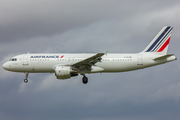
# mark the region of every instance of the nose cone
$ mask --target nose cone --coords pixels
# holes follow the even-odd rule
[[[3,69],[7,70],[8,68],[8,64],[6,63],[3,64]]]

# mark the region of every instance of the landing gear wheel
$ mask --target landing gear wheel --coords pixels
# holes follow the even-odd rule
[[[28,79],[24,79],[24,82],[27,83],[28,81]]]
[[[25,76],[24,83],[27,83],[28,81],[28,72],[25,72]]]
[[[89,83],[88,82],[88,78],[84,76],[82,79],[82,82],[85,84]]]

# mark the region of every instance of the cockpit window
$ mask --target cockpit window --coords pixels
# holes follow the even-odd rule
[[[17,61],[17,58],[13,58],[8,61]]]

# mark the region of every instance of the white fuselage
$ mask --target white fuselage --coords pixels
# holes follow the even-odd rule
[[[16,60],[12,61],[12,60],[5,63],[3,66],[4,69],[15,72],[19,72],[38,73],[51,73],[55,72],[54,70],[54,66],[59,65],[63,65],[70,66],[73,64],[83,60],[90,57],[94,55],[95,54],[23,54],[21,55],[15,56]],[[160,56],[159,54],[151,53],[140,53],[136,54],[109,54],[102,56],[102,60],[94,65],[92,67],[91,71],[85,71],[85,73],[109,72],[122,72],[140,69],[156,65],[161,64],[175,60],[177,58],[174,56],[168,57],[167,59],[157,60],[159,61],[153,60],[153,59]]]

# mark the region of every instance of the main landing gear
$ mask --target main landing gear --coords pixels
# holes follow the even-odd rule
[[[82,81],[85,85],[86,84],[88,83],[88,78],[85,76],[83,76]]]
[[[25,73],[25,77],[26,77],[24,80],[25,83],[29,82],[28,81],[28,73]]]

